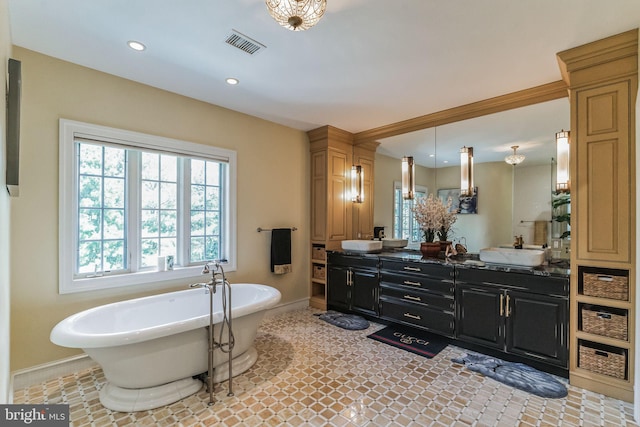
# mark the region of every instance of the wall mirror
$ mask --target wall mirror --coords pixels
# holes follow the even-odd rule
[[[394,210],[397,216],[398,205],[394,204],[393,189],[401,179],[401,157],[413,155],[416,166],[416,185],[425,187],[436,195],[439,190],[460,188],[460,147],[473,147],[475,185],[478,189],[477,214],[460,214],[454,228],[453,240],[465,242],[472,253],[482,248],[512,243],[514,235],[522,235],[525,243],[533,243],[535,238],[540,239],[540,226],[546,221],[546,239],[549,244],[554,236],[551,201],[555,183],[555,133],[570,128],[570,110],[568,98],[561,98],[438,126],[380,139],[376,155],[375,176],[374,225],[385,227],[387,237],[394,232]],[[524,161],[515,166],[505,163],[505,156],[513,153],[512,146],[518,146],[517,153],[525,156]]]

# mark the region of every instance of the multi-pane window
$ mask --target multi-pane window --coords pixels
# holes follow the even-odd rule
[[[61,293],[150,282],[169,278],[165,271],[156,277],[152,273],[158,270],[158,261],[172,255],[176,269],[170,273],[170,278],[199,275],[202,263],[213,260],[221,260],[227,264],[227,270],[235,270],[235,230],[230,224],[235,202],[235,152],[189,143],[62,120],[61,145],[60,259]]]
[[[427,196],[427,189],[423,187],[416,187],[415,196],[415,200],[407,200],[403,199],[400,183],[394,183],[394,211],[393,238],[408,239],[410,243],[417,243],[423,241],[423,235],[413,213],[414,201]]]

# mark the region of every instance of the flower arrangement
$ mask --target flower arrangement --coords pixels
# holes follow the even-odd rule
[[[452,204],[452,200],[450,197],[445,205],[440,199],[430,194],[426,199],[424,198],[417,200],[413,208],[414,215],[416,220],[420,226],[424,233],[426,242],[432,242],[437,234],[440,241],[446,241],[452,225],[456,222],[457,218],[456,212],[450,212]]]

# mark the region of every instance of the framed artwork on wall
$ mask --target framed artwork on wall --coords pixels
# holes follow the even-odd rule
[[[449,212],[456,212],[459,214],[477,214],[477,207],[478,187],[475,187],[473,196],[464,196],[460,195],[460,188],[448,189],[439,189],[437,196],[445,205],[450,197],[452,200],[452,205]]]

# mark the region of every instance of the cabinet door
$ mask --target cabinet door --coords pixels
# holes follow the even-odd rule
[[[348,283],[349,267],[329,266],[327,273],[327,303],[330,308],[349,310],[349,288]]]
[[[378,273],[375,271],[370,271],[354,269],[351,272],[352,287],[351,285],[351,310],[361,312],[368,314],[375,315],[378,311],[378,284],[379,286]]]
[[[500,349],[504,349],[504,322],[502,317],[504,294],[501,290],[488,289],[460,283],[457,288],[457,329],[456,334],[458,339]]]
[[[506,343],[508,352],[535,358],[559,365],[566,366],[568,356],[566,323],[567,317],[567,307],[568,301],[558,298],[518,292],[508,292],[505,306],[506,326]]]

